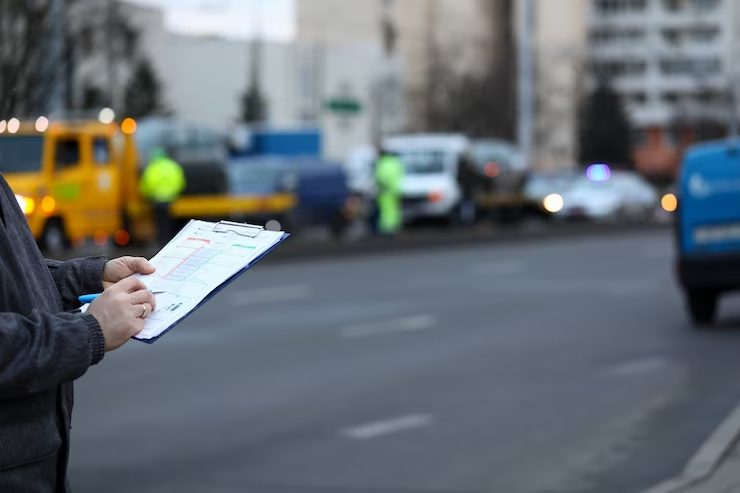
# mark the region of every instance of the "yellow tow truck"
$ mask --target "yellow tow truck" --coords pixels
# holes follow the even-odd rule
[[[138,185],[140,174],[138,153],[135,141],[137,122],[129,117],[118,123],[105,124],[94,121],[51,121],[41,117],[34,122],[0,121],[0,171],[12,188],[34,236],[44,249],[58,251],[69,245],[77,245],[91,239],[102,246],[112,240],[119,246],[152,240],[156,235],[151,206],[139,193]],[[220,194],[183,196],[172,204],[172,216],[186,220],[191,218],[238,219],[280,217],[295,207],[296,199],[293,193],[276,193],[268,195],[240,195]]]

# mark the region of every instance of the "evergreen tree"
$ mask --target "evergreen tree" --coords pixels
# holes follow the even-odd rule
[[[263,123],[267,116],[267,104],[262,92],[260,83],[262,68],[262,43],[260,39],[254,39],[250,45],[250,49],[251,53],[250,58],[250,78],[249,87],[242,97],[241,118],[244,123],[248,124]]]
[[[631,165],[631,127],[629,119],[620,97],[605,80],[599,80],[596,88],[586,100],[581,111],[579,136],[580,146],[579,158],[582,164],[587,164],[598,162],[621,165]]]
[[[262,95],[262,92],[258,83],[253,82],[245,93],[242,98],[242,121],[245,123],[259,123],[263,122],[266,116],[266,103]]]
[[[151,64],[147,59],[142,59],[136,66],[126,89],[125,98],[125,106],[126,114],[135,118],[139,118],[156,114],[160,114],[165,112],[161,99],[161,85]]]

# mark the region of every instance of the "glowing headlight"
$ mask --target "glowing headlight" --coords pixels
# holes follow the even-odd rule
[[[676,211],[678,207],[678,200],[675,194],[671,193],[667,193],[662,197],[661,201],[661,205],[664,211],[671,213]]]
[[[543,201],[543,206],[546,211],[552,213],[556,213],[562,210],[564,206],[564,202],[562,196],[558,194],[549,194]]]
[[[29,215],[33,213],[35,209],[35,203],[33,199],[20,195],[16,194],[15,197],[22,211],[25,215]]]

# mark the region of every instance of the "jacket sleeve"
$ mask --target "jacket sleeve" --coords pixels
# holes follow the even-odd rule
[[[102,279],[103,269],[107,260],[105,256],[100,256],[64,261],[46,260],[46,264],[52,276],[63,301],[65,311],[80,307],[77,297],[81,295],[98,293],[103,291]]]
[[[34,310],[27,317],[14,313],[0,313],[0,398],[13,398],[32,394],[54,388],[61,383],[72,381],[83,375],[90,366],[98,363],[104,356],[104,338],[97,320],[90,314],[63,314],[53,315]]]

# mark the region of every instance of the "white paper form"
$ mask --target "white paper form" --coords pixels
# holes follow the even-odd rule
[[[144,329],[134,338],[146,341],[156,338],[192,311],[211,293],[281,241],[287,235],[283,232],[268,231],[253,226],[227,222],[217,223],[193,220],[172,240],[149,261],[157,268],[155,274],[139,277],[152,292],[164,292],[156,295],[157,305],[155,311],[147,320]]]

